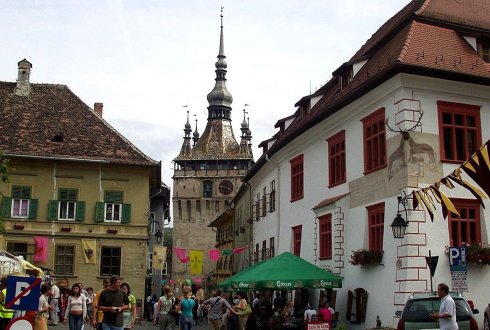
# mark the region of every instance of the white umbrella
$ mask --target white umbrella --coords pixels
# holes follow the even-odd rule
[[[18,261],[14,259],[4,255],[0,255],[0,274],[3,278],[9,275],[25,275],[25,271],[24,273],[21,265]]]
[[[0,250],[0,275],[3,276],[13,275],[20,276],[27,276],[26,270],[30,270],[36,272],[38,277],[43,278],[44,272],[39,268],[27,261],[21,256],[15,256],[4,250]]]

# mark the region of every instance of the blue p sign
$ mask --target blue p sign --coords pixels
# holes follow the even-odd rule
[[[466,258],[466,246],[462,246],[460,247],[451,247],[449,248],[449,252],[450,270],[453,271],[467,271]]]
[[[41,278],[20,277],[12,276],[8,276],[7,280],[7,284],[6,307],[12,309],[16,310],[20,310],[37,311],[39,304],[40,290]]]

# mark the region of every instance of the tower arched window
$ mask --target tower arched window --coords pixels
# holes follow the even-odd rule
[[[213,183],[212,181],[207,180],[203,182],[203,197],[206,198],[210,198],[212,197]]]

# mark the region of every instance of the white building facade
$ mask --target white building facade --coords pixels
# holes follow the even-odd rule
[[[451,200],[460,215],[450,214],[444,219],[442,206],[436,202],[433,222],[425,207],[413,207],[412,192],[433,185],[460,167],[466,159],[490,138],[490,81],[488,57],[481,51],[490,32],[488,24],[479,24],[469,11],[458,7],[446,0],[436,0],[423,7],[420,1],[413,1],[378,30],[349,62],[345,63],[333,73],[333,78],[319,91],[300,100],[295,115],[275,124],[281,130],[263,145],[264,153],[244,179],[252,188],[253,208],[253,260],[260,260],[289,250],[316,265],[343,277],[343,287],[336,290],[335,309],[339,314],[339,322],[346,324],[350,330],[374,327],[378,315],[384,325],[397,326],[398,320],[394,312],[401,310],[410,293],[431,290],[430,272],[425,257],[430,254],[439,258],[432,285],[443,282],[452,287],[447,247],[475,243],[487,245],[490,230],[488,200],[483,200],[484,208],[468,190],[455,183],[454,189],[440,188]],[[468,289],[464,294],[481,312],[476,316],[479,324],[483,325],[483,311],[488,303],[489,266],[469,264],[467,277]],[[379,265],[362,266],[350,264],[352,252],[360,249],[383,252]],[[394,239],[390,225],[398,213],[409,222],[404,239]],[[397,196],[406,197],[407,213],[398,202]],[[310,292],[309,300],[317,305],[319,292]],[[468,33],[470,26],[460,29],[463,20],[481,34]],[[469,7],[480,5],[480,1],[470,1]],[[463,174],[464,180],[477,184]]]

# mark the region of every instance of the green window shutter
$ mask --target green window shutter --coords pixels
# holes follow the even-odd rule
[[[53,221],[58,220],[58,213],[59,201],[55,200],[50,200],[48,204],[48,220]]]
[[[121,191],[105,191],[104,201],[109,203],[122,203],[123,201],[123,192]]]
[[[131,211],[131,204],[122,204],[122,213],[121,222],[122,224],[126,224],[130,223]]]
[[[12,197],[15,198],[27,199],[31,198],[31,187],[29,186],[12,186]]]
[[[60,188],[59,191],[59,200],[66,201],[76,201],[77,199],[77,190],[75,189],[70,189]]]
[[[12,199],[8,197],[4,197],[2,198],[1,209],[0,214],[1,218],[10,218],[11,216],[11,205]]]
[[[22,192],[21,197],[23,198],[30,199],[31,197],[31,187],[29,186],[22,186]]]
[[[85,217],[85,202],[83,201],[77,201],[76,206],[76,211],[75,220],[79,222],[83,222]]]
[[[100,222],[104,222],[104,215],[105,207],[105,203],[101,202],[96,202],[95,217],[95,222],[100,223]]]
[[[28,219],[36,219],[37,217],[38,199],[30,199],[29,204]]]
[[[107,202],[112,202],[113,200],[113,191],[105,191],[104,194],[104,201]]]

